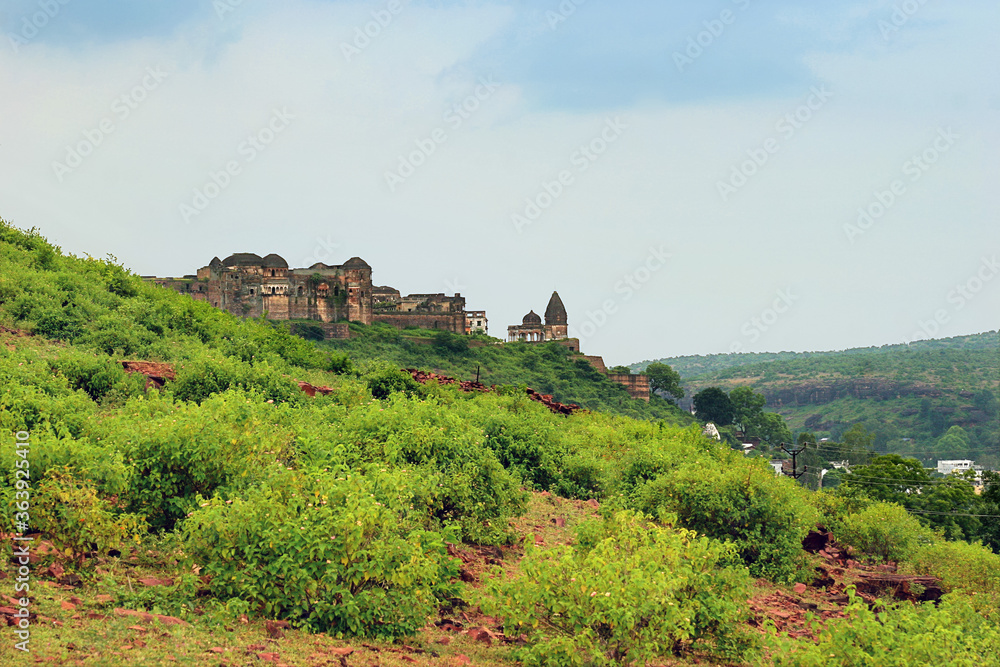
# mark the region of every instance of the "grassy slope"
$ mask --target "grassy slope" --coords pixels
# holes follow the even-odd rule
[[[365,326],[352,324],[352,339],[345,341],[329,341],[321,344],[321,348],[347,354],[356,362],[383,360],[402,368],[426,369],[463,380],[474,380],[478,374],[480,382],[489,385],[527,385],[544,394],[552,394],[558,402],[579,404],[584,408],[641,419],[656,419],[684,425],[695,423],[689,414],[656,397],[648,403],[632,399],[621,385],[610,381],[585,361],[575,357],[564,347],[555,343],[536,345],[521,343],[497,344],[496,340],[483,337],[466,346],[460,337],[448,336],[435,342],[440,332],[409,330],[401,332],[386,325]],[[449,343],[458,349],[448,350]]]

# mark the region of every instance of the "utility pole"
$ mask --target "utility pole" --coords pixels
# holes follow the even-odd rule
[[[789,450],[783,442],[779,448],[786,453],[792,456],[792,461],[793,463],[791,472],[784,474],[797,480],[800,477],[806,472],[808,466],[804,466],[801,472],[797,472],[797,455],[801,453],[805,450],[805,445],[794,450]]]

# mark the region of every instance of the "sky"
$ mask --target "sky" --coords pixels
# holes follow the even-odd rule
[[[492,334],[501,337],[531,309],[542,314],[553,290],[559,291],[583,351],[615,364],[688,354],[845,349],[996,330],[1000,303],[999,162],[1000,150],[1000,5],[993,0],[836,0],[820,3],[755,0],[342,1],[338,0],[4,0],[0,16],[0,216],[20,228],[35,227],[67,253],[114,258],[140,275],[181,276],[233,252],[279,253],[294,267],[361,256],[373,267],[373,282],[409,293],[462,293],[469,309],[486,309]]]

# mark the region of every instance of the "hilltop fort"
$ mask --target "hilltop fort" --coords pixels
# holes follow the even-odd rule
[[[466,300],[461,294],[425,293],[402,295],[397,288],[373,285],[371,265],[355,256],[338,266],[318,262],[306,268],[290,268],[282,257],[273,253],[262,257],[253,253],[237,253],[220,260],[217,256],[194,274],[179,278],[143,276],[145,280],[190,296],[241,317],[263,317],[276,320],[314,320],[322,323],[326,338],[345,338],[349,336],[348,321],[369,325],[378,321],[402,329],[413,327],[465,334],[477,332],[488,333],[486,310],[466,311]],[[508,341],[534,343],[555,341],[580,354],[579,339],[569,337],[567,311],[558,293],[553,291],[545,311],[545,320],[532,310],[522,318],[521,324],[508,326]],[[598,370],[625,387],[633,398],[649,401],[649,385],[647,376],[607,372],[602,357],[581,355]]]
[[[243,317],[264,317],[277,320],[314,320],[325,323],[356,321],[365,324],[384,322],[400,328],[413,327],[442,330],[457,333],[487,332],[486,311],[465,312],[465,298],[458,294],[448,296],[442,293],[401,295],[398,289],[386,286],[373,286],[372,267],[360,257],[353,257],[341,265],[329,265],[319,262],[305,268],[291,268],[281,256],[272,253],[263,257],[253,253],[237,253],[220,260],[217,256],[193,275],[186,275],[181,278],[144,276],[146,280],[208,302],[215,307]]]

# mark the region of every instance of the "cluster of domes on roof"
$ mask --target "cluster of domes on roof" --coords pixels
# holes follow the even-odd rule
[[[223,267],[248,267],[279,268],[288,269],[289,265],[286,260],[279,255],[272,253],[262,257],[254,253],[235,253],[222,260],[217,257],[213,258],[209,266],[215,269]],[[360,257],[351,257],[341,268],[347,269],[366,269],[371,270],[371,266]],[[309,268],[327,268],[326,264],[318,263]]]
[[[554,291],[547,306],[545,313],[545,321],[546,325],[566,325],[568,322],[567,312],[561,299],[556,291]],[[542,321],[541,317],[532,310],[522,320],[522,325],[541,325]]]

